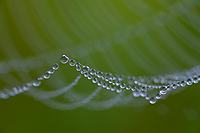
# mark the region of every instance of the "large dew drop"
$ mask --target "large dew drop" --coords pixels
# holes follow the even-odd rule
[[[56,62],[53,66],[54,71],[55,70],[58,70],[59,68],[59,66]]]
[[[157,101],[158,100],[154,97],[151,97],[150,102],[149,100],[150,104],[155,104]]]
[[[72,58],[69,62],[70,67],[71,66],[75,66],[76,64],[75,60],[73,59]]]
[[[61,63],[66,64],[69,60],[69,58],[65,55],[63,55],[60,60]]]
[[[39,79],[35,79],[33,82],[33,86],[37,86],[36,87],[40,86],[41,82]]]
[[[47,72],[45,72],[43,76],[45,80],[46,79],[49,79],[51,75],[50,74],[48,70]]]

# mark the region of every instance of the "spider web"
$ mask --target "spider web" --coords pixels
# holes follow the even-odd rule
[[[64,1],[35,1],[22,1],[14,2],[6,1],[0,10],[0,14],[1,18],[0,23],[0,42],[1,52],[0,73],[1,88],[10,88],[14,86],[19,86],[30,81],[44,73],[54,62],[59,62],[60,56],[64,53],[73,58],[102,71],[119,74],[139,76],[160,75],[167,73],[179,72],[185,69],[192,68],[199,65],[200,41],[199,37],[200,33],[199,0],[165,1],[154,0],[151,4],[147,1],[139,1],[122,0],[116,4],[110,1],[98,1],[88,2],[90,1],[81,2],[77,0],[68,3]],[[87,81],[72,68],[61,65],[59,71],[48,80],[47,80],[38,88],[31,87],[25,94],[33,97],[48,106],[54,108],[61,110],[70,110],[81,107],[93,110],[101,110],[110,108],[114,106],[142,106],[149,103],[144,99],[137,99],[128,93],[114,94],[99,87],[95,89],[95,85]],[[185,88],[174,91],[174,93],[181,91]]]

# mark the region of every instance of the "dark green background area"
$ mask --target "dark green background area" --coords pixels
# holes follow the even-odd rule
[[[47,70],[56,62],[58,62],[62,54],[66,54],[71,58],[76,58],[81,62],[104,72],[110,72],[120,74],[139,76],[144,75],[154,75],[168,73],[185,69],[198,65],[197,63],[188,64],[187,55],[181,54],[180,49],[171,49],[169,44],[172,43],[170,39],[166,38],[166,40],[161,39],[158,34],[164,33],[164,27],[177,43],[175,45],[179,46],[191,57],[199,61],[200,54],[189,45],[199,44],[200,42],[192,40],[189,35],[200,37],[199,31],[190,25],[186,23],[182,20],[187,19],[187,14],[200,14],[199,2],[195,1],[162,1],[164,6],[160,5],[158,1],[132,1],[128,4],[134,8],[138,7],[138,13],[133,11],[123,0],[40,0],[0,0],[0,62],[19,59],[30,60],[34,57],[38,58],[44,55],[51,55],[52,63],[27,73],[9,72],[23,84],[30,81],[20,76],[30,75],[32,79],[41,75]],[[199,84],[195,84],[176,94],[168,96],[166,100],[160,100],[154,105],[148,104],[144,106],[116,107],[100,111],[93,111],[82,108],[71,110],[62,111],[50,108],[33,98],[23,94],[18,95],[5,100],[0,98],[0,133],[54,133],[67,132],[71,133],[76,132],[98,132],[96,133],[109,132],[153,132],[196,133],[200,132],[200,115]],[[73,69],[68,66],[60,65],[60,69],[48,81],[44,81],[41,86],[47,91],[66,86],[79,74]],[[89,94],[97,87],[83,78],[76,87],[72,88],[81,92]],[[155,44],[156,46],[155,53],[163,57],[168,56],[176,63],[172,64],[166,60],[169,65],[169,67],[162,64],[151,52],[150,47]],[[156,73],[144,71],[140,64],[147,61],[144,59],[150,59],[152,63],[160,68]],[[186,13],[177,9],[173,13],[171,8],[179,4],[190,5],[186,3],[196,3],[196,6],[188,9]],[[145,58],[141,60],[132,60],[131,56],[132,52],[126,52],[129,46],[133,49],[139,49],[138,54],[142,53]],[[172,27],[176,28],[178,19],[186,28],[182,28],[183,34],[173,31]],[[64,74],[67,82],[62,81],[64,85],[58,85],[55,80],[60,79],[61,73]],[[0,80],[0,88],[11,87],[16,83],[7,84],[2,80]],[[158,21],[159,12],[168,14],[169,20],[163,17]],[[88,49],[98,47],[92,52],[82,58],[84,51],[90,50]],[[129,36],[125,36],[124,32],[134,27]],[[149,27],[153,28],[146,32],[139,34],[141,29],[149,29]],[[60,87],[54,88],[48,84],[50,81]],[[152,43],[145,39],[149,37],[155,41]],[[123,73],[123,65],[129,73]],[[174,16],[179,12],[183,14],[179,16]],[[122,37],[114,39],[116,34]],[[181,62],[180,56],[186,60]],[[103,44],[109,40],[107,46]],[[152,68],[151,64],[145,67]],[[7,75],[1,74],[1,78]],[[178,51],[173,54],[173,50]],[[199,21],[193,20],[194,23]],[[164,51],[166,55],[165,54],[159,51]]]

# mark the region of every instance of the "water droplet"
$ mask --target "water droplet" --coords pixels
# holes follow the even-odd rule
[[[120,86],[121,89],[123,89],[127,86],[126,85],[125,83],[121,83]]]
[[[119,75],[118,80],[121,81],[124,79],[124,75]]]
[[[195,84],[199,82],[198,77],[196,75],[193,79],[193,81]]]
[[[126,87],[126,90],[130,90],[131,88],[130,84],[129,86],[128,84]]]
[[[106,82],[105,84],[104,82],[102,85],[103,88],[106,88],[107,86]]]
[[[88,79],[91,80],[92,78],[91,74],[90,76],[89,74]]]
[[[46,79],[49,79],[51,75],[50,74],[48,71],[46,72],[45,72],[43,76],[45,80]]]
[[[131,76],[129,76],[128,79],[128,84],[133,84],[134,82]]]
[[[193,80],[189,78],[188,80],[187,78],[187,85],[192,85],[193,84]]]
[[[96,73],[96,75],[98,78],[102,78],[103,74],[103,72],[99,71]]]
[[[156,95],[156,99],[161,99],[161,94],[159,93],[157,94]]]
[[[53,66],[54,71],[55,70],[58,70],[59,68],[59,66],[56,62]]]
[[[22,86],[24,87],[22,87],[24,91],[27,91],[31,88],[26,84],[24,85]]]
[[[25,91],[21,88],[23,87],[18,86],[17,87],[16,86],[17,90],[21,93]]]
[[[37,86],[36,87],[40,86],[41,82],[38,78],[33,81],[33,86]]]
[[[115,81],[116,86],[118,86],[122,83],[118,80]]]
[[[76,65],[76,69],[77,71],[81,71],[81,66],[80,65]]]
[[[70,67],[71,66],[75,66],[76,64],[75,60],[74,59],[70,59],[69,62]]]
[[[171,91],[171,86],[169,84],[167,87],[167,91]]]
[[[20,93],[16,87],[13,87],[12,89],[15,94],[20,94]]]
[[[142,87],[141,92],[141,97],[146,97],[147,95],[147,89],[144,87]]]
[[[84,66],[83,65],[82,70],[84,73],[88,73],[89,71],[89,67],[88,66]]]
[[[45,78],[42,76],[37,79],[42,80]]]
[[[98,86],[102,86],[102,81],[98,81],[97,84]]]
[[[180,85],[181,87],[181,82],[179,80],[177,83],[178,88]]]
[[[52,68],[50,68],[49,71],[50,74],[52,74],[56,71]]]
[[[157,101],[158,100],[154,97],[151,97],[150,102],[149,100],[150,104],[155,104]]]
[[[162,86],[160,89],[160,94],[164,95],[167,94],[167,90],[166,86]]]
[[[9,95],[12,96],[16,96],[15,92],[11,89],[10,91],[9,89]]]
[[[132,86],[131,89],[132,91],[136,91],[134,90],[138,89],[134,86]]]
[[[177,85],[175,84],[173,84],[172,87],[173,89],[177,89]]]
[[[111,86],[111,91],[115,91],[115,86]]]
[[[151,98],[148,94],[145,98],[146,100],[150,100]]]
[[[92,81],[93,83],[97,83],[98,79],[97,81],[97,78],[93,78]]]
[[[121,93],[122,91],[122,90],[119,86],[116,90],[117,93]]]
[[[116,74],[114,75],[113,76],[113,80],[117,80],[118,76]]]
[[[74,63],[77,65],[75,66],[79,66],[82,65],[78,62]]]
[[[134,92],[133,90],[133,96],[136,97],[140,97],[141,93],[142,92],[138,89],[137,88]]]
[[[69,60],[69,58],[65,55],[63,55],[60,60],[61,63],[66,64]]]
[[[89,76],[89,73],[85,73],[84,76],[87,77]]]
[[[182,87],[186,86],[186,81],[181,81],[181,85]]]
[[[90,74],[92,75],[96,75],[96,70],[94,69],[90,69]]]
[[[6,99],[8,99],[10,97],[9,92],[9,90],[7,89],[3,89],[0,93],[1,98]]]
[[[111,85],[108,84],[106,88],[108,90],[110,90],[111,89]]]

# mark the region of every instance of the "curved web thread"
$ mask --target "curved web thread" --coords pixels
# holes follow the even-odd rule
[[[117,69],[113,71],[118,72],[120,68],[121,69],[124,68],[122,69],[126,70],[126,68],[122,66],[121,66]],[[86,51],[88,50],[86,48],[85,51],[83,50],[84,53],[86,53],[85,56],[88,55],[92,54],[88,52],[90,51]],[[143,55],[143,59],[140,59],[140,61],[144,61],[142,60],[146,58],[144,57],[147,57],[147,55]],[[115,64],[119,64],[120,61],[118,61],[114,60]],[[107,61],[109,65],[109,62],[110,64],[109,60],[107,60],[109,58],[106,58]],[[143,54],[141,51],[141,50],[137,53],[139,53]],[[140,36],[142,34],[139,34],[139,38]],[[123,37],[121,37],[122,39],[123,41]],[[114,56],[111,58],[115,57],[117,56]],[[137,49],[137,46],[133,46],[136,47]],[[96,42],[99,43],[99,41]],[[82,48],[83,47],[79,48],[82,49]],[[103,51],[100,52],[103,53]],[[48,56],[45,57],[48,58]],[[51,60],[48,61],[51,62]],[[151,63],[154,64],[154,62]],[[61,40],[63,39],[58,39]],[[114,54],[109,54],[112,55]],[[127,73],[129,72],[124,72]],[[111,20],[113,20],[112,18]],[[107,46],[106,44],[105,46]],[[111,45],[110,47],[112,47]],[[97,49],[99,49],[98,47]],[[34,51],[36,51],[35,49]],[[104,56],[106,57],[106,55]],[[21,58],[20,56],[19,58]],[[44,64],[46,64],[45,62]],[[111,67],[113,67],[112,65]]]

